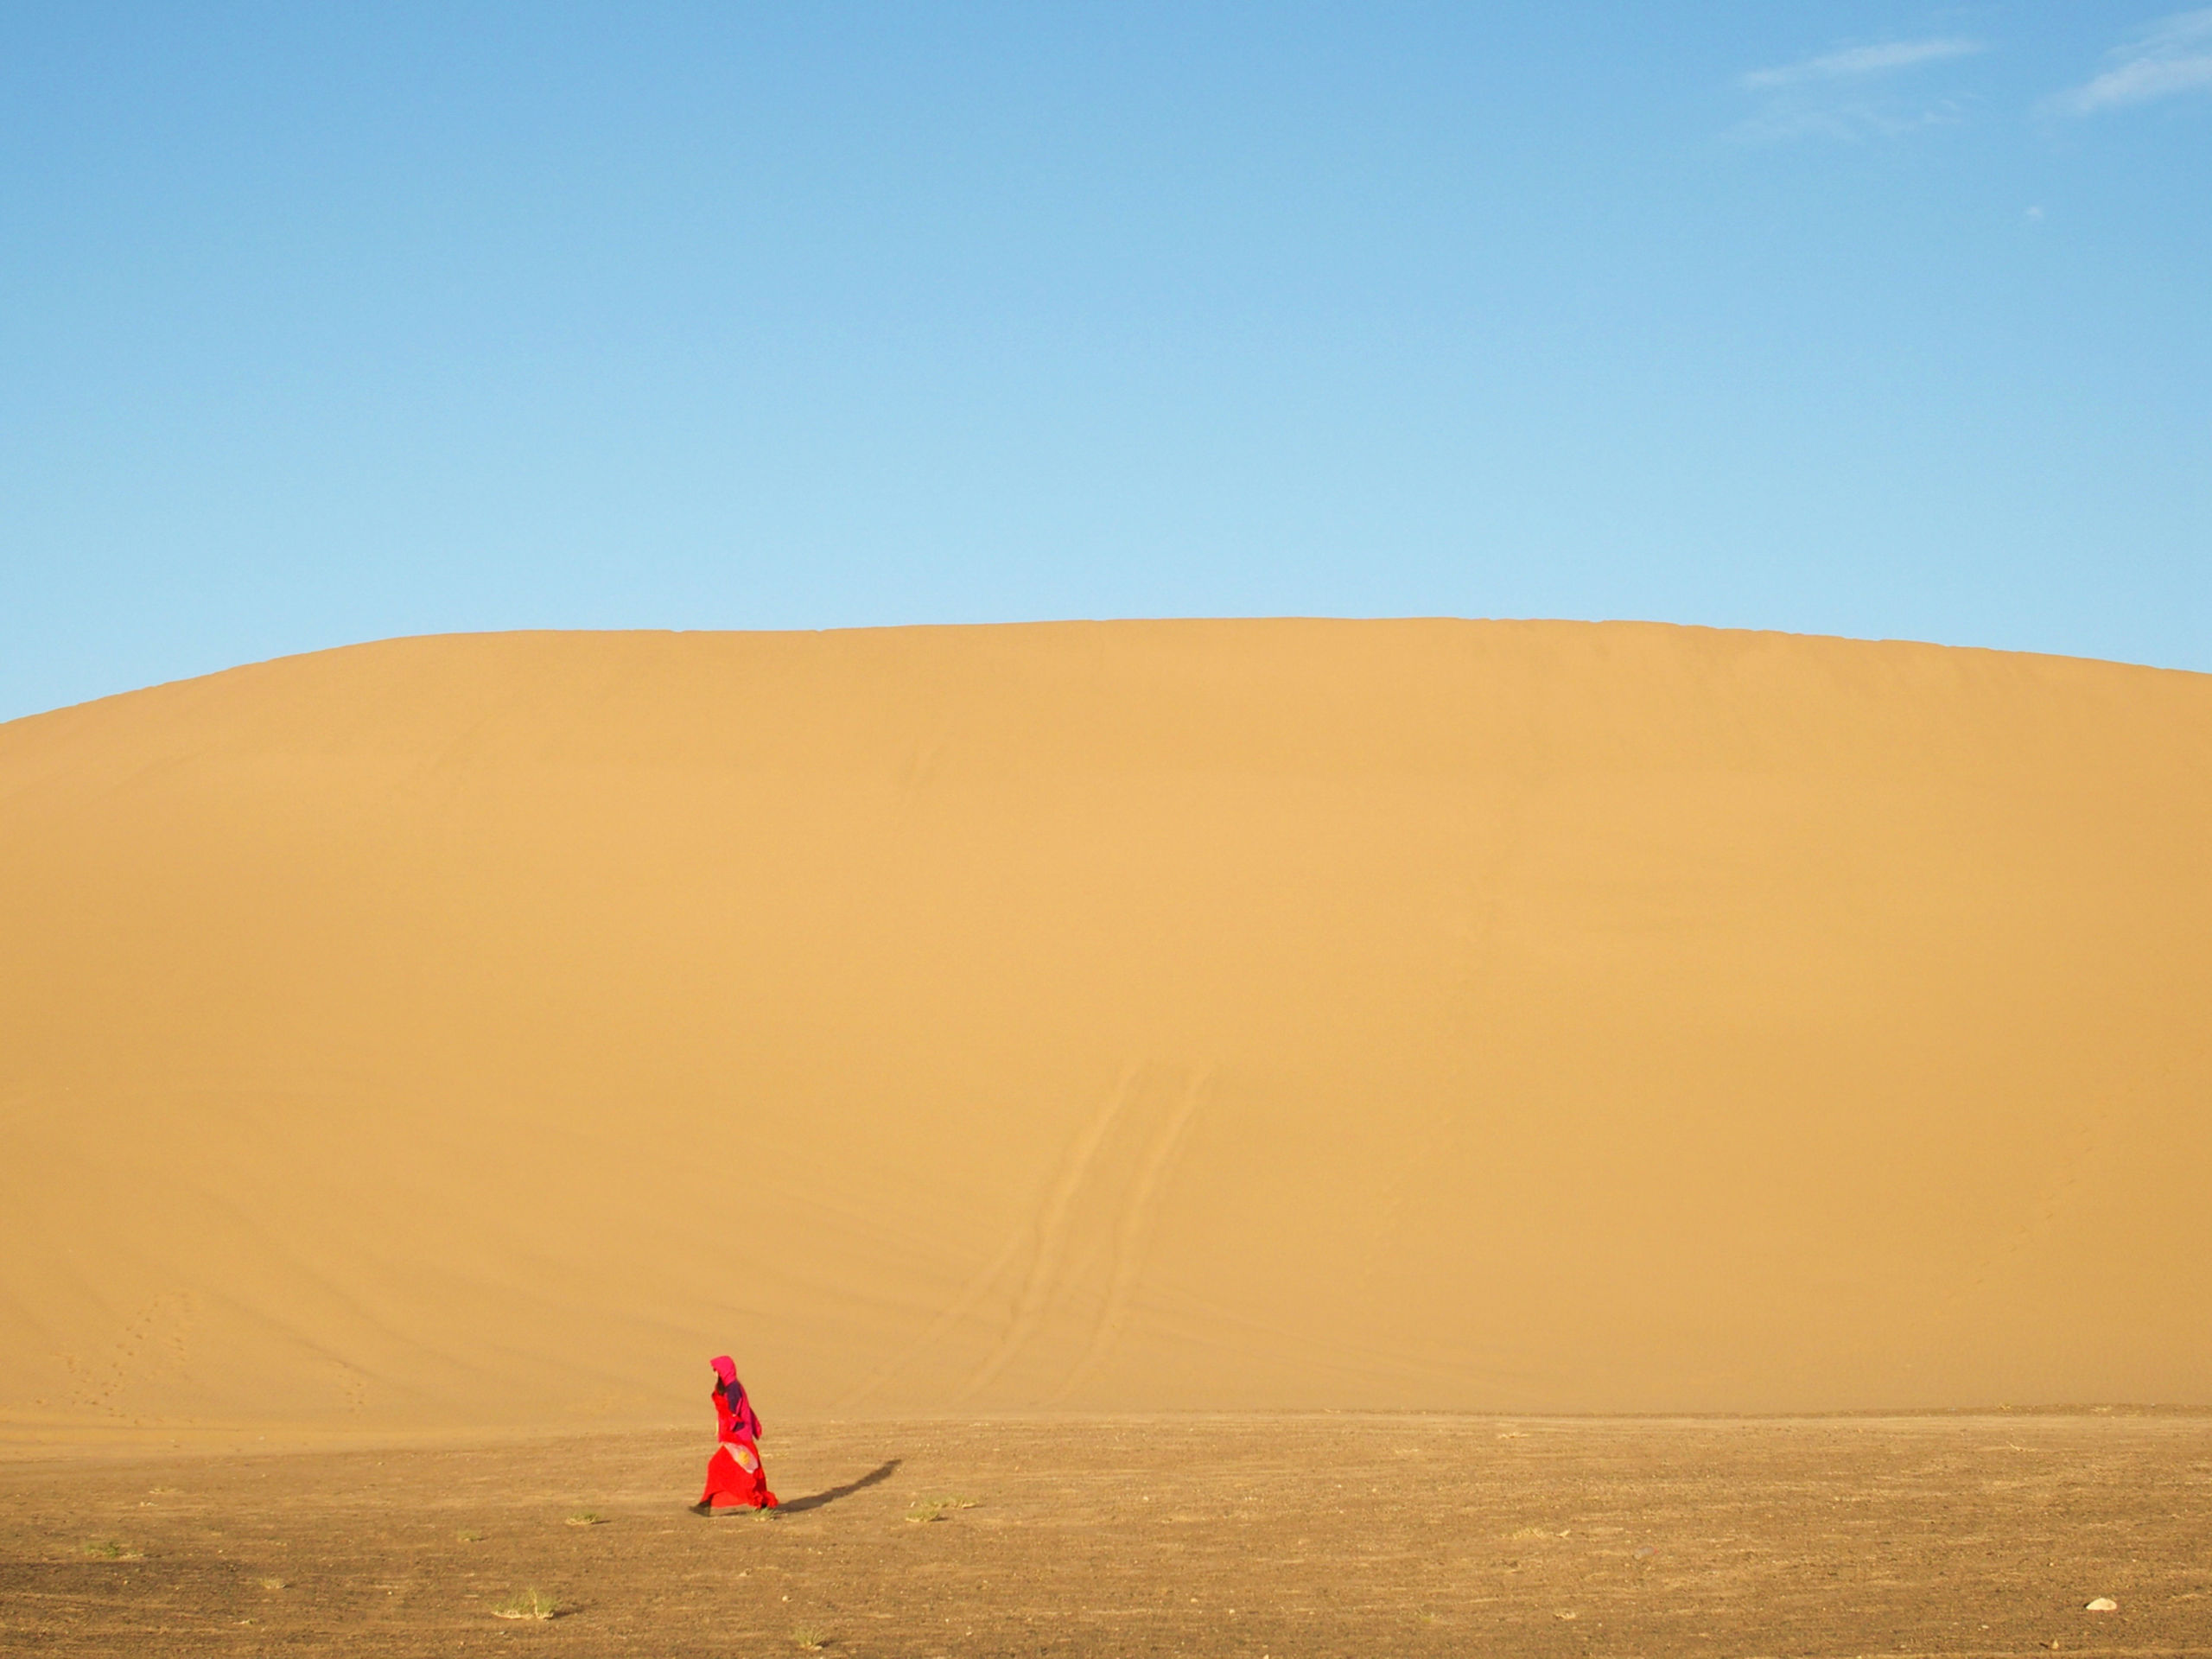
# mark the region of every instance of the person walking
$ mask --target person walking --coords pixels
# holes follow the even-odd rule
[[[711,1362],[715,1378],[711,1397],[716,1411],[718,1446],[708,1465],[706,1489],[693,1511],[702,1515],[719,1515],[778,1507],[779,1501],[768,1486],[758,1445],[763,1429],[729,1356],[720,1356]]]

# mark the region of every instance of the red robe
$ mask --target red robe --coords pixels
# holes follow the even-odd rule
[[[700,1502],[716,1509],[747,1507],[756,1509],[777,1507],[779,1501],[768,1487],[757,1445],[760,1421],[741,1393],[736,1410],[719,1390],[713,1395],[718,1421],[718,1446],[708,1466],[706,1489]]]

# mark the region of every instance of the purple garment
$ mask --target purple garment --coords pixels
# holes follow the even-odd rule
[[[725,1433],[733,1427],[746,1439],[757,1440],[763,1433],[761,1423],[742,1385],[737,1379],[733,1358],[721,1355],[712,1361],[712,1366],[721,1383],[718,1415],[726,1412]]]

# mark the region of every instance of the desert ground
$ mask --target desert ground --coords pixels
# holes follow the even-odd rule
[[[397,640],[256,665],[0,725],[0,1642],[46,1653],[572,1650],[581,1653],[1833,1653],[2206,1650],[2212,1582],[2212,677],[1989,652],[1632,625],[1280,620],[728,634],[524,634]],[[753,1389],[787,1512],[763,1521],[696,1519],[710,1356],[728,1351]],[[493,1605],[536,1589],[556,1617],[502,1621]]]
[[[769,1439],[770,1467],[789,1507],[773,1518],[698,1519],[683,1510],[702,1460],[699,1436],[667,1433],[510,1441],[499,1446],[0,1465],[0,1649],[59,1655],[564,1653],[580,1655],[1535,1655],[2200,1654],[2212,1651],[2212,1418],[2196,1414],[2012,1415],[1763,1421],[1491,1419],[1419,1415],[818,1424]],[[492,1610],[531,1588],[555,1611],[550,1620],[502,1620]]]

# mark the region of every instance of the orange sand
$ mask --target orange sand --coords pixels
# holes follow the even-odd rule
[[[1760,1411],[2117,1400],[2212,1403],[2212,676],[1980,652],[1630,625],[1246,620],[753,634],[529,634],[400,640],[249,667],[0,726],[0,1421],[19,1441],[134,1424],[391,1432],[702,1419],[706,1356],[733,1349],[768,1415],[1031,1409],[1418,1408],[1560,1411]]]

